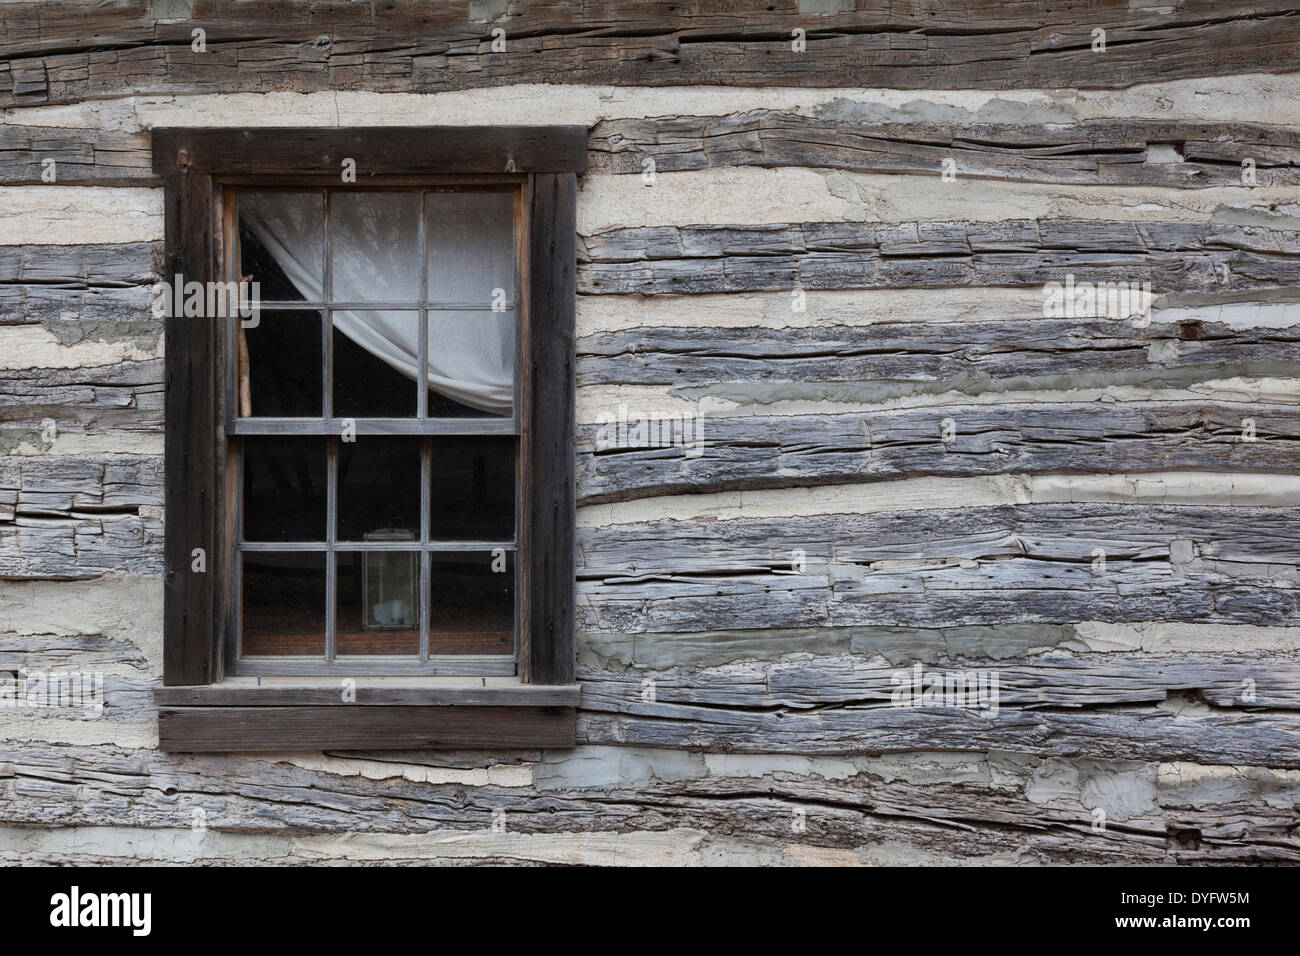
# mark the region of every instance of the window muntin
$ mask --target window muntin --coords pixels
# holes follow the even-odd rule
[[[518,639],[519,449],[520,189],[513,184],[419,189],[231,189],[227,209],[236,213],[229,277],[262,283],[260,323],[252,329],[231,321],[231,465],[240,475],[232,580],[235,596],[227,640],[234,674],[345,673],[514,674]]]

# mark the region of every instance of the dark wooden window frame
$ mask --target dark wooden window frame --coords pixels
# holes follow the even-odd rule
[[[344,160],[354,161],[357,185],[423,185],[442,177],[521,177],[526,219],[520,352],[520,488],[525,497],[519,537],[520,621],[518,678],[354,678],[352,687],[333,675],[315,681],[225,677],[225,623],[234,611],[227,570],[234,539],[227,502],[236,476],[228,472],[226,413],[227,349],[222,320],[166,317],[166,459],[164,685],[157,692],[161,749],[183,751],[384,748],[572,746],[579,690],[574,681],[574,334],[576,291],[576,175],[585,169],[586,131],[581,127],[406,127],[351,129],[155,129],[152,136],[153,170],[163,177],[165,192],[164,276],[169,280],[222,281],[225,239],[223,192],[226,185],[340,185]],[[194,550],[204,549],[206,570],[194,571]]]

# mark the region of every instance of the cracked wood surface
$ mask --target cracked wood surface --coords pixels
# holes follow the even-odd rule
[[[649,422],[638,436],[636,412],[622,430],[616,423],[588,425],[578,429],[578,503],[586,505],[666,495],[816,486],[932,475],[1063,474],[1199,468],[1223,471],[1285,473],[1300,470],[1300,414],[1294,406],[1257,403],[1039,403],[995,405],[949,405],[897,411],[869,411],[830,415],[758,415],[751,417],[705,417],[664,437],[650,432]],[[1245,421],[1255,422],[1254,441],[1243,440]],[[702,443],[696,456],[691,443]]]
[[[950,159],[957,177],[1018,182],[1199,188],[1244,185],[1243,160],[1253,162],[1254,184],[1263,188],[1300,184],[1300,133],[1293,129],[1265,124],[1093,120],[1069,124],[1056,124],[876,122],[762,110],[715,116],[601,120],[588,135],[588,173],[641,174],[648,158],[660,173],[745,166],[814,168],[876,174],[938,175]],[[53,176],[58,184],[161,185],[161,178],[152,173],[148,131],[11,125],[0,128],[0,185],[39,184]]]
[[[1300,232],[1231,224],[1031,219],[993,222],[930,222],[881,225],[865,222],[813,222],[766,225],[651,226],[613,229],[585,238],[586,261],[579,268],[579,293],[688,294],[803,289],[858,289],[917,287],[1042,285],[1065,282],[1068,273],[1078,282],[1148,282],[1153,291],[1225,291],[1293,285],[1300,279]]]
[[[986,0],[954,10],[944,7],[942,21],[923,1],[831,14],[801,12],[796,1],[670,7],[650,0],[589,0],[579,3],[517,2],[495,19],[471,22],[463,8],[421,4],[374,11],[369,5],[289,3],[263,9],[227,0],[196,0],[187,19],[154,20],[148,0],[121,0],[96,6],[60,1],[9,4],[0,34],[0,106],[57,103],[131,94],[206,91],[361,89],[382,92],[421,92],[522,83],[605,83],[646,86],[714,85],[915,88],[1125,87],[1157,75],[1163,79],[1293,70],[1300,23],[1284,0],[1248,4],[1187,0],[1173,8],[1131,9],[1129,4],[1070,2],[1047,10]],[[493,27],[506,30],[506,50],[491,51]],[[1106,52],[1093,52],[1093,30],[1106,30]],[[205,29],[205,51],[191,49],[193,28]],[[806,50],[792,43],[795,28],[805,31]]]
[[[0,748],[0,821],[23,829],[0,831],[0,853],[58,860],[58,845],[42,848],[40,831],[79,827],[79,853],[88,859],[225,858],[277,861],[336,859],[551,859],[528,836],[554,834],[576,851],[584,834],[676,835],[725,859],[729,851],[772,862],[797,862],[800,851],[844,849],[840,862],[1031,861],[1085,863],[1300,862],[1294,819],[1299,783],[1285,772],[1245,766],[1220,775],[1192,765],[1080,758],[1072,763],[1032,756],[921,753],[909,763],[890,758],[767,758],[765,767],[743,760],[624,745],[568,754],[430,755],[338,754],[299,767],[284,755],[209,755],[199,758],[107,747],[30,744]],[[520,768],[535,785],[494,784],[492,766],[503,759]],[[488,835],[496,809],[504,809],[511,835],[496,843]],[[601,774],[595,761],[623,757],[620,780]],[[458,837],[452,846],[422,845],[421,835],[438,832]],[[797,808],[806,816],[807,832],[792,835],[790,821]],[[192,829],[196,809],[203,811],[206,828],[196,835]],[[1106,828],[1092,828],[1098,806],[1107,812]],[[370,838],[339,842],[341,832]]]
[[[1294,577],[1300,558],[1297,518],[1289,509],[1095,504],[1012,505],[974,509],[936,500],[934,510],[756,519],[656,521],[583,529],[578,540],[578,612],[580,625],[588,630],[626,632],[867,625],[929,627],[1021,622],[1052,623],[1088,620],[1236,622],[1295,626],[1300,620]]]

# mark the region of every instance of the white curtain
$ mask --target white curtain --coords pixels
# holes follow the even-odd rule
[[[502,256],[489,254],[514,241],[508,224],[499,224],[506,231],[487,229],[480,209],[478,221],[435,223],[429,228],[430,256],[440,253],[456,270],[448,280],[459,289],[465,272],[484,272],[482,283],[475,283],[475,303],[482,302],[482,311],[461,310],[429,313],[427,385],[435,392],[479,411],[509,415],[513,404],[515,313],[512,302],[506,312],[491,312],[493,281],[513,295],[513,259],[509,262],[510,276],[503,276]],[[419,299],[418,206],[412,193],[344,193],[332,204],[335,301],[413,301]],[[317,194],[265,193],[240,196],[239,216],[306,301],[322,301],[323,220]],[[333,324],[359,346],[414,381],[419,377],[417,314],[393,310],[334,311]],[[464,196],[445,205],[449,217],[475,212]],[[439,237],[454,248],[434,249]],[[480,249],[486,239],[496,249]],[[441,296],[430,286],[431,301]]]

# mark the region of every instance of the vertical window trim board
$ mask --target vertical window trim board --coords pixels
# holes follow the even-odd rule
[[[508,693],[512,716],[506,737],[518,746],[528,711],[536,718],[538,746],[572,746],[575,708],[527,704],[530,688],[553,696],[557,687],[572,689],[575,703],[574,446],[576,267],[576,176],[585,168],[586,130],[581,127],[427,128],[372,130],[252,130],[160,129],[153,131],[153,168],[163,176],[165,194],[164,279],[207,282],[218,278],[227,225],[219,179],[223,175],[315,178],[338,175],[335,156],[366,146],[366,156],[382,156],[387,144],[402,144],[393,168],[376,173],[409,176],[526,173],[523,195],[528,211],[523,268],[527,291],[520,338],[524,427],[520,448],[520,470],[527,514],[520,540],[523,577],[518,685]],[[159,693],[160,746],[167,750],[236,750],[257,745],[243,717],[221,730],[223,707],[203,706],[205,721],[168,696],[168,688],[221,684],[234,589],[224,577],[233,550],[232,515],[225,508],[239,476],[227,471],[224,338],[216,321],[169,315],[165,320],[165,457],[164,686]],[[492,690],[452,706],[430,680],[430,712],[417,733],[393,736],[391,719],[364,705],[349,707],[352,718],[331,717],[340,743],[368,740],[367,746],[489,746],[492,723],[503,726]],[[275,738],[281,748],[292,746],[305,713],[269,697],[257,724],[273,728],[282,720],[287,732]],[[304,747],[331,746],[329,730],[298,733]],[[192,571],[195,548],[204,549],[204,572]],[[485,730],[474,731],[476,706],[484,714]],[[337,687],[337,678],[321,677],[322,684]]]
[[[221,679],[217,605],[218,580],[224,565],[224,547],[218,548],[219,511],[224,497],[218,483],[219,459],[225,445],[219,406],[219,339],[217,322],[169,315],[165,319],[165,391],[164,684],[209,684]],[[213,177],[180,170],[165,175],[164,279],[207,282],[215,276]],[[202,549],[204,571],[195,571],[196,549]]]

